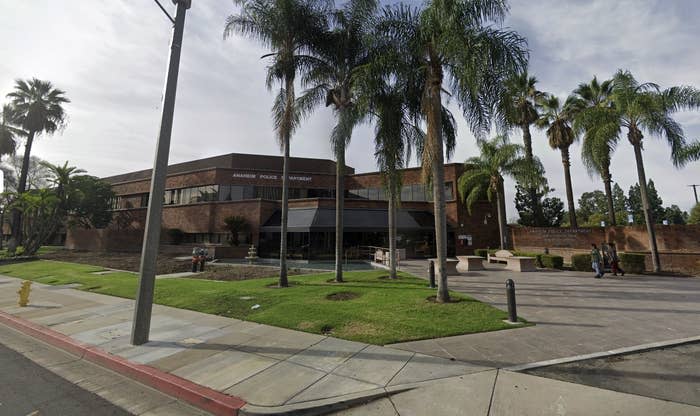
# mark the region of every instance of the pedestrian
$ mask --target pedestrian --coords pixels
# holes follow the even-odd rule
[[[619,259],[616,248],[615,244],[611,242],[609,245],[609,259],[611,266],[611,270],[614,276],[617,276],[618,272],[623,276],[625,275],[625,271],[619,266]]]
[[[591,244],[592,247],[591,252],[591,256],[592,268],[596,273],[595,278],[600,278],[604,275],[602,268],[602,258],[600,252],[595,244]]]
[[[199,249],[198,247],[194,247],[192,251],[192,273],[197,272],[197,271],[199,264]]]

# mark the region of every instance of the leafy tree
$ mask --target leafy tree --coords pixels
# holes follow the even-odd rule
[[[694,225],[700,224],[700,203],[698,203],[692,208],[689,216],[687,222],[687,224],[696,224]]]
[[[88,175],[79,175],[72,178],[71,185],[70,198],[67,205],[68,211],[68,226],[78,226],[84,228],[105,228],[112,222],[112,218],[111,202],[115,195],[110,184],[96,177]]]
[[[241,8],[238,15],[230,15],[226,21],[224,35],[225,39],[238,33],[258,41],[271,51],[263,56],[271,61],[268,67],[266,85],[270,91],[277,82],[280,86],[272,108],[272,114],[277,137],[283,153],[282,200],[280,235],[280,270],[279,287],[288,287],[287,264],[287,242],[289,175],[289,148],[291,136],[299,125],[302,114],[295,95],[295,80],[297,75],[310,65],[313,58],[309,54],[318,37],[324,35],[327,23],[324,10],[321,9],[321,2],[316,0],[234,0]]]
[[[63,105],[70,102],[65,96],[65,92],[56,88],[49,82],[34,78],[30,80],[15,80],[15,90],[7,95],[11,100],[11,104],[15,115],[11,121],[26,133],[26,141],[22,167],[18,182],[17,192],[19,196],[26,191],[26,187],[30,160],[31,150],[35,137],[44,134],[50,135],[63,127],[66,121],[66,115]],[[12,211],[12,236],[9,244],[8,251],[13,254],[22,239],[22,232],[21,219],[22,212],[19,208]]]
[[[599,190],[596,190],[591,192],[584,192],[578,200],[579,216],[583,223],[587,223],[592,215],[597,214],[605,213],[607,208],[607,203],[605,193]]]
[[[434,0],[427,3],[424,9],[420,11],[401,6],[386,9],[379,27],[379,38],[386,42],[386,50],[390,56],[405,57],[402,63],[395,66],[393,77],[418,80],[422,85],[422,102],[423,116],[426,122],[426,139],[420,153],[425,181],[432,183],[434,207],[438,277],[438,292],[436,298],[438,302],[449,302],[446,268],[446,217],[444,179],[444,145],[446,134],[446,119],[442,99],[447,84],[450,88],[451,96],[461,108],[470,127],[477,137],[483,137],[489,128],[494,114],[499,112],[496,105],[501,95],[500,91],[504,80],[512,74],[522,71],[526,67],[527,55],[524,39],[514,32],[494,28],[491,23],[502,22],[509,10],[504,0],[460,0],[450,1]]]
[[[300,99],[301,109],[308,110],[323,102],[326,107],[332,106],[336,119],[336,123],[330,137],[331,146],[336,159],[336,195],[344,196],[345,160],[345,152],[355,126],[361,121],[362,115],[355,104],[354,74],[358,68],[368,62],[369,53],[368,40],[369,22],[374,16],[377,6],[376,0],[350,0],[340,9],[330,13],[331,28],[313,47],[315,59],[310,60],[309,67],[305,68],[302,75],[302,85],[310,87]],[[335,281],[343,282],[343,224],[344,198],[339,196],[336,200],[336,226]]]
[[[609,123],[616,118],[611,97],[612,93],[612,80],[606,80],[600,83],[595,76],[590,83],[581,83],[573,92],[573,99],[570,106],[574,121],[572,126],[577,134],[583,134],[582,160],[590,176],[598,175],[603,179],[607,205],[607,223],[614,226],[617,222],[616,213],[623,209],[624,205],[620,205],[614,201],[612,189],[612,177],[610,171],[611,158],[617,143],[609,137],[615,133],[614,123]]]
[[[225,227],[231,236],[229,241],[230,245],[234,246],[238,246],[240,244],[239,237],[240,233],[248,231],[250,227],[250,225],[246,218],[241,216],[228,216],[224,220]]]
[[[628,208],[633,217],[635,224],[644,224],[645,220],[643,205],[640,188],[638,184],[635,184],[630,187],[628,194]],[[654,223],[661,223],[661,221],[664,217],[665,212],[662,199],[660,198],[652,180],[649,180],[647,187],[648,204],[651,218]]]
[[[544,221],[544,226],[549,227],[560,227],[565,216],[563,203],[559,198],[553,197],[546,197],[546,195],[555,190],[547,187],[543,189],[539,188],[537,191],[536,196],[542,207],[542,212]],[[534,211],[527,190],[520,185],[516,185],[515,205],[520,217],[518,224],[526,226],[536,226]]]
[[[542,112],[540,118],[536,121],[536,125],[541,128],[547,128],[546,133],[549,140],[550,147],[560,151],[564,170],[565,182],[569,216],[569,223],[571,227],[576,228],[578,227],[576,216],[570,170],[570,159],[569,148],[577,138],[571,126],[573,114],[571,110],[573,97],[569,97],[563,107],[557,96],[549,95],[541,100]],[[544,218],[549,218],[546,214]]]
[[[681,225],[685,224],[688,220],[688,213],[681,210],[678,206],[674,204],[669,207],[665,207],[663,219],[666,220],[670,224],[676,224]]]
[[[524,149],[522,145],[510,143],[507,136],[498,136],[490,140],[477,140],[480,156],[469,158],[465,163],[465,170],[458,180],[458,190],[461,197],[465,202],[470,215],[474,203],[480,199],[486,194],[489,201],[495,201],[497,207],[499,228],[499,238],[500,248],[503,249],[507,247],[505,202],[504,195],[504,175],[519,179],[527,180],[530,184],[531,165],[524,155]]]
[[[654,229],[654,222],[646,187],[647,183],[642,156],[644,133],[665,138],[671,149],[671,158],[675,166],[682,166],[694,157],[693,145],[688,146],[682,127],[672,116],[674,112],[700,108],[700,91],[690,86],[676,86],[663,90],[658,85],[651,83],[639,83],[629,71],[619,70],[614,76],[611,96],[612,106],[603,116],[599,114],[591,120],[599,125],[595,128],[600,132],[600,139],[613,145],[621,140],[623,131],[626,130],[628,140],[634,151],[640,188],[641,204],[649,237],[654,272],[659,272],[661,268]]]

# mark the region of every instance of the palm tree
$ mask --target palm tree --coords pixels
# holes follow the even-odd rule
[[[489,23],[502,21],[509,10],[504,0],[464,0],[446,1],[436,0],[428,3],[425,9],[420,12],[401,6],[385,11],[384,22],[380,24],[380,34],[388,40],[387,49],[395,49],[396,55],[406,57],[405,64],[396,69],[396,76],[423,79],[422,92],[422,110],[427,126],[427,134],[421,157],[425,181],[432,184],[434,207],[438,277],[438,292],[436,298],[438,302],[449,302],[446,269],[446,225],[444,171],[444,115],[442,97],[447,83],[450,87],[452,96],[460,106],[472,132],[478,137],[482,137],[489,128],[505,77],[525,69],[527,58],[525,40],[514,32],[492,28]]]
[[[661,268],[654,230],[654,220],[650,211],[647,190],[647,183],[642,156],[644,132],[650,135],[664,137],[671,148],[671,156],[674,166],[679,167],[687,163],[691,155],[688,149],[694,146],[688,146],[681,125],[671,117],[674,112],[700,108],[700,90],[687,86],[676,86],[662,90],[658,85],[651,83],[639,83],[629,71],[618,70],[613,78],[611,99],[614,117],[600,116],[598,120],[602,132],[600,136],[611,142],[619,142],[624,128],[627,132],[627,138],[634,151],[645,220],[649,237],[654,272],[659,272]]]
[[[320,9],[320,3],[315,0],[234,0],[241,8],[240,13],[227,18],[224,31],[224,39],[238,33],[257,40],[271,51],[263,56],[271,61],[267,69],[266,86],[270,91],[277,82],[280,86],[272,110],[273,121],[279,143],[283,153],[282,201],[280,235],[280,272],[279,287],[288,287],[286,256],[287,251],[288,198],[289,190],[289,148],[291,136],[300,123],[301,115],[295,94],[295,81],[297,74],[310,65],[312,58],[309,53],[318,36],[324,32],[326,26],[325,11]]]
[[[611,158],[615,148],[615,142],[608,139],[610,135],[605,131],[611,124],[599,121],[609,118],[615,118],[611,100],[612,88],[612,80],[606,80],[600,83],[595,76],[590,83],[582,83],[572,92],[575,98],[570,105],[573,116],[573,127],[576,134],[583,134],[582,160],[590,175],[597,174],[603,180],[607,203],[608,217],[609,224],[616,226],[616,208],[613,201],[612,178],[610,171]]]
[[[563,107],[556,96],[550,95],[541,100],[542,113],[536,123],[539,128],[546,129],[546,133],[549,140],[550,147],[560,150],[564,170],[566,191],[568,208],[569,212],[570,226],[574,228],[578,228],[576,217],[570,170],[570,159],[569,148],[577,138],[571,126],[572,118],[572,114],[570,111],[573,97],[569,97]]]
[[[528,180],[541,176],[542,166],[536,158],[530,163],[525,155],[524,145],[510,143],[506,135],[501,135],[489,140],[477,140],[480,156],[469,158],[465,163],[465,170],[458,180],[458,191],[465,203],[470,214],[474,203],[482,199],[485,194],[490,202],[495,200],[497,206],[499,229],[499,242],[501,250],[506,248],[506,218],[504,194],[504,176],[510,176],[515,179]],[[533,173],[531,167],[536,166],[537,172]]]
[[[336,117],[336,124],[331,133],[330,141],[336,160],[336,225],[335,234],[336,252],[335,281],[343,282],[343,220],[344,204],[345,152],[354,128],[362,118],[355,105],[353,86],[353,74],[356,69],[367,62],[369,54],[367,43],[368,24],[377,9],[377,0],[350,0],[342,9],[333,11],[330,15],[332,26],[330,31],[320,38],[318,44],[314,45],[315,60],[310,61],[310,67],[305,69],[301,84],[309,88],[300,100],[301,108],[310,110],[323,101],[326,107],[332,106]]]
[[[504,125],[506,131],[511,126],[522,129],[525,159],[533,163],[532,138],[530,128],[539,118],[539,102],[545,98],[545,94],[536,88],[537,79],[525,70],[511,76],[505,83],[502,96],[499,103],[503,117],[500,124]],[[542,209],[534,184],[525,184],[532,206],[535,225],[541,225],[542,216]]]
[[[66,121],[66,115],[63,105],[70,102],[65,96],[65,92],[54,87],[51,82],[34,78],[30,80],[16,80],[14,91],[7,95],[10,99],[16,118],[12,121],[26,133],[26,141],[22,167],[17,190],[18,196],[25,192],[32,145],[36,136],[43,134],[52,134],[63,127]],[[21,211],[13,208],[12,217],[12,236],[8,245],[8,252],[13,253],[20,242],[22,233],[21,220]]]
[[[8,104],[4,104],[0,113],[0,157],[4,155],[11,155],[15,153],[17,143],[16,141],[18,136],[23,135],[23,131],[14,126],[17,124],[17,116],[16,112],[12,106]]]
[[[48,162],[41,162],[41,165],[46,168],[49,174],[49,182],[53,187],[55,191],[55,194],[59,200],[59,209],[67,211],[74,192],[73,185],[73,177],[87,172],[85,170],[69,165],[67,160],[63,165],[54,165]]]

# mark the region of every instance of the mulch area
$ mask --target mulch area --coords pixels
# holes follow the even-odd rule
[[[113,252],[109,253],[67,250],[59,250],[38,256],[42,259],[93,265],[113,269],[138,272],[140,265],[140,253],[125,253]],[[206,264],[204,272],[188,277],[192,278],[227,281],[245,280],[279,276],[279,267],[268,266],[237,264],[216,265]],[[191,260],[177,260],[171,257],[160,255],[157,260],[157,274],[167,274],[191,271]],[[309,272],[296,269],[289,269],[288,276],[305,274]]]

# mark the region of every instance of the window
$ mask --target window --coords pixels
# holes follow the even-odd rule
[[[144,194],[140,195],[140,202],[139,207],[146,207],[148,206],[149,198],[149,194]]]
[[[231,186],[229,185],[219,185],[219,189],[218,200],[221,201],[230,201],[231,199]]]
[[[401,201],[411,201],[412,199],[412,190],[411,185],[406,185],[402,187],[401,192]]]
[[[452,182],[448,182],[446,183],[445,184],[445,199],[448,200],[454,200],[453,189]]]

